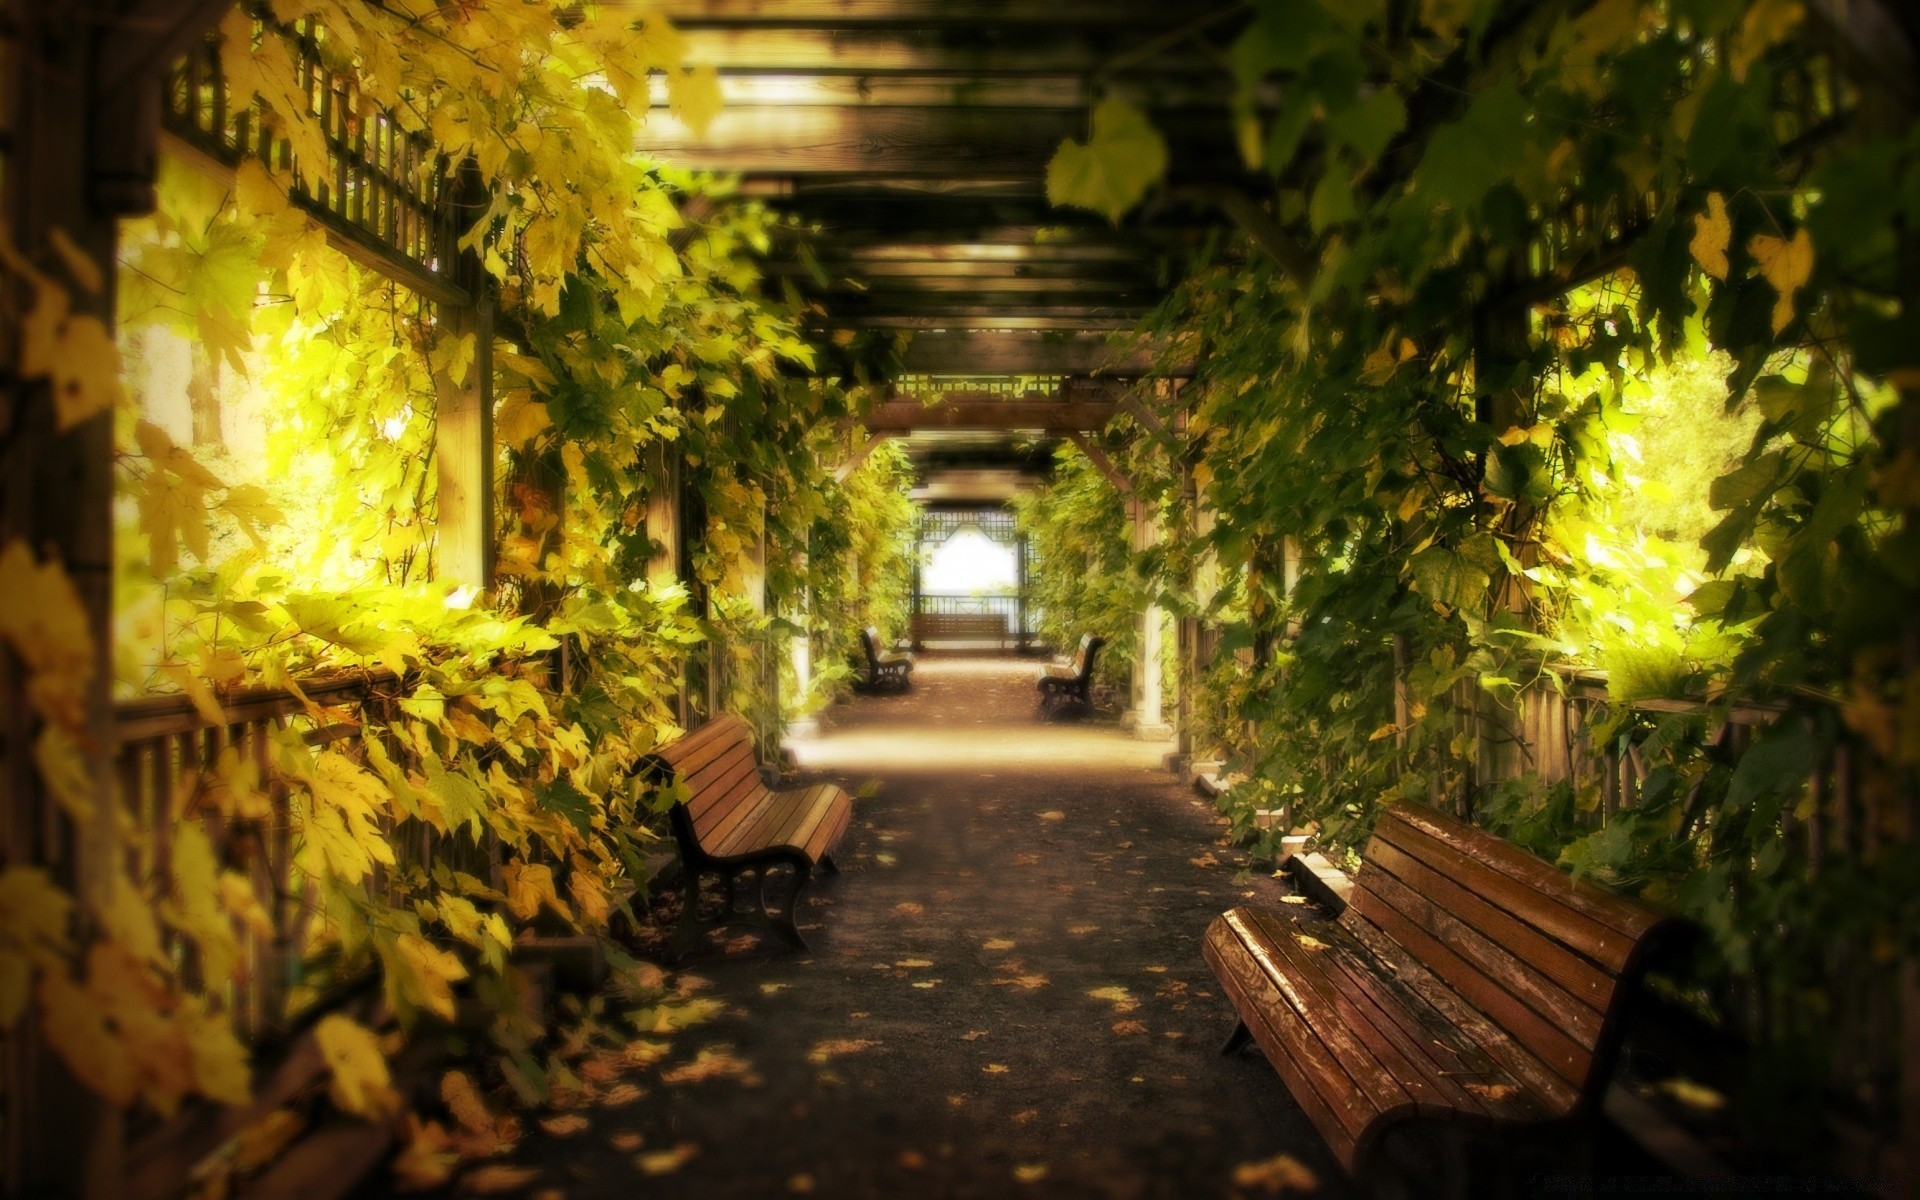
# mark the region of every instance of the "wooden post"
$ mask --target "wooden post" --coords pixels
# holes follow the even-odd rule
[[[436,371],[436,462],[438,475],[436,559],[438,578],[481,595],[492,586],[495,557],[493,506],[493,305],[484,288],[476,285],[473,306],[440,306],[438,320],[443,338],[471,337],[475,346],[465,379],[457,380]]]
[[[1138,739],[1151,741],[1167,740],[1174,733],[1163,714],[1161,654],[1164,612],[1157,603],[1149,601],[1138,616],[1138,650],[1132,674],[1132,709],[1122,721]],[[1142,500],[1130,500],[1127,505],[1135,552],[1142,552],[1159,544],[1161,531],[1158,518]]]
[[[648,583],[656,589],[678,583],[681,578],[680,549],[682,543],[678,454],[671,443],[659,438],[646,450],[646,472],[649,483],[645,523],[647,535],[654,548],[648,567]]]

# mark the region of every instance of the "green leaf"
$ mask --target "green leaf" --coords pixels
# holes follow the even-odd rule
[[[1488,571],[1453,551],[1442,547],[1430,547],[1411,557],[1409,564],[1416,590],[1437,603],[1454,608],[1470,608],[1484,598],[1491,581]]]
[[[545,809],[559,813],[572,823],[582,837],[590,839],[593,835],[591,821],[594,811],[593,801],[583,793],[565,776],[561,776],[549,783],[534,783],[536,801]]]
[[[1064,140],[1048,165],[1046,183],[1049,201],[1055,205],[1087,208],[1105,215],[1114,223],[1143,197],[1148,189],[1164,175],[1169,155],[1163,138],[1143,114],[1123,100],[1113,96],[1101,102],[1093,111],[1093,133],[1085,145],[1073,139]]]
[[[1381,88],[1348,109],[1329,114],[1325,122],[1328,133],[1334,138],[1355,150],[1362,162],[1370,162],[1382,152],[1390,141],[1405,125],[1406,114],[1404,104],[1396,92]]]
[[[1359,214],[1351,187],[1340,164],[1335,161],[1316,185],[1309,204],[1309,220],[1315,232],[1320,232],[1333,225],[1356,218]]]
[[[1508,178],[1530,154],[1528,115],[1523,100],[1513,82],[1504,80],[1476,97],[1462,118],[1435,131],[1415,176],[1418,191],[1433,201],[1460,209],[1472,207],[1495,185]]]

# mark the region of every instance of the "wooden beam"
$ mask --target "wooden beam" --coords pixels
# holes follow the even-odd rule
[[[720,77],[721,96],[728,107],[957,107],[999,109],[1060,109],[1086,112],[1089,96],[1085,75],[1069,73],[1022,75],[852,75],[816,74],[811,67],[797,67],[793,73],[761,74],[726,73]],[[1142,80],[1123,77],[1112,81],[1102,93],[1123,95],[1138,107],[1168,110],[1204,108],[1224,114],[1235,99],[1230,75],[1222,70],[1211,77],[1200,76]],[[663,76],[655,76],[650,91],[649,121],[672,120],[669,89]],[[1255,110],[1273,107],[1278,93],[1272,90],[1254,95]]]
[[[1112,461],[1101,447],[1082,432],[1075,430],[1068,433],[1069,438],[1123,496],[1130,498],[1135,494],[1132,482]]]
[[[834,477],[837,482],[844,482],[877,449],[879,445],[897,435],[893,433],[881,432],[870,434],[862,444],[852,452],[848,459],[834,468]]]
[[[935,258],[838,260],[821,263],[831,273],[836,269],[862,279],[917,282],[921,280],[973,279],[990,288],[1012,281],[1143,284],[1155,284],[1158,273],[1156,263],[1110,258],[1099,261],[1079,261],[1038,258],[1027,260],[1016,257],[973,257],[959,254]],[[768,273],[776,277],[809,277],[813,272],[809,265],[790,261],[778,261],[768,264]]]
[[[902,355],[902,369],[908,373],[931,374],[1018,375],[1139,375],[1151,368],[1155,348],[1139,343],[1119,343],[1098,333],[1078,331],[1064,335],[1034,332],[994,331],[925,332],[913,338]]]
[[[435,459],[438,476],[435,562],[437,579],[484,593],[492,586],[495,557],[493,506],[493,337],[492,304],[484,302],[476,306],[442,307],[438,316],[443,336],[472,337],[475,351],[465,379],[456,381],[436,371]]]
[[[960,393],[932,406],[908,398],[882,401],[858,422],[874,433],[907,433],[919,430],[974,430],[997,431],[1037,430],[1058,433],[1102,430],[1118,409],[1111,401],[1077,400],[1005,399],[980,394]]]
[[[713,66],[723,72],[745,72],[873,76],[886,74],[975,76],[1056,74],[1085,75],[1100,72],[1108,63],[1140,45],[1141,39],[1129,31],[1054,26],[1026,29],[984,26],[943,30],[860,27],[839,30],[804,26],[695,25],[683,28],[686,62]],[[1218,60],[1206,50],[1190,43],[1171,46],[1129,70],[1136,75],[1186,75],[1217,79],[1222,72]]]
[[[1276,221],[1247,194],[1235,188],[1221,188],[1207,191],[1225,214],[1265,253],[1303,289],[1310,289],[1319,271],[1319,260]]]
[[[657,0],[613,0],[612,6],[661,11],[680,26],[735,24],[760,26],[785,25],[827,28],[865,27],[922,29],[950,26],[968,29],[983,25],[1043,26],[1142,27],[1148,31],[1172,27],[1189,18],[1189,9],[1160,0],[1056,0],[1040,5],[1027,0]]]
[[[905,330],[910,331],[963,332],[1030,331],[1063,333],[1126,330],[1138,324],[1138,317],[1081,310],[1052,313],[1012,310],[981,309],[971,314],[955,313],[944,315],[912,314],[903,312],[835,313],[823,324],[823,328]]]
[[[639,149],[677,167],[727,172],[792,175],[842,173],[940,178],[986,177],[1031,180],[1036,189],[1044,180],[1045,167],[1064,138],[1086,136],[1085,110],[998,111],[987,109],[919,108],[843,108],[760,106],[723,109],[702,136],[676,121],[662,119],[647,123],[638,136]],[[1174,153],[1173,175],[1189,180],[1240,179],[1245,173],[1227,123],[1216,113],[1182,115],[1174,112],[1156,120]]]

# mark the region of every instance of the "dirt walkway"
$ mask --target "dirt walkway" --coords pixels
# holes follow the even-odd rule
[[[1278,903],[1282,885],[1260,872],[1247,876],[1208,807],[1158,767],[1164,748],[1131,741],[1109,724],[1043,725],[1033,720],[1032,666],[1008,660],[923,660],[910,695],[859,700],[834,712],[828,734],[799,748],[805,778],[833,778],[853,791],[874,780],[840,855],[845,874],[816,883],[803,919],[810,955],[764,954],[749,948],[688,963],[727,1007],[720,1019],[675,1037],[672,1058],[636,1078],[646,1093],[629,1105],[588,1109],[589,1128],[563,1140],[533,1130],[509,1161],[539,1172],[520,1195],[730,1198],[814,1192],[832,1197],[1153,1196],[1232,1195],[1234,1168],[1288,1152],[1320,1175],[1322,1196],[1344,1192],[1340,1173],[1259,1055],[1222,1059],[1217,1049],[1232,1020],[1198,949],[1209,919],[1244,898]],[[748,1065],[746,1073],[679,1072],[673,1068],[721,1047]],[[643,1173],[645,1154],[679,1146],[685,1163],[652,1178]]]

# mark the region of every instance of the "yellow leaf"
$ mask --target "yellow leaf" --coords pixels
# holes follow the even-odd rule
[[[835,1057],[862,1052],[872,1047],[880,1045],[878,1041],[867,1039],[831,1039],[817,1043],[807,1055],[808,1061],[816,1065],[823,1065]]]
[[[1815,256],[1810,234],[1803,228],[1796,232],[1791,241],[1767,234],[1757,234],[1748,242],[1748,249],[1758,265],[1760,273],[1779,295],[1772,313],[1772,330],[1777,336],[1791,323],[1795,314],[1794,294],[1811,279]]]
[[[393,1112],[400,1100],[392,1088],[389,1068],[376,1035],[350,1018],[336,1013],[325,1017],[315,1026],[314,1036],[331,1074],[330,1095],[336,1106],[347,1113],[378,1121]]]
[[[635,1161],[637,1167],[647,1176],[660,1176],[676,1172],[699,1153],[699,1148],[692,1143],[682,1143],[671,1149],[654,1152],[638,1156]]]
[[[557,894],[551,870],[547,865],[516,861],[505,864],[502,870],[509,911],[520,920],[530,920],[544,904],[565,919],[572,921],[571,913]]]
[[[422,1122],[418,1115],[408,1114],[405,1146],[393,1159],[391,1168],[399,1185],[409,1190],[427,1190],[441,1186],[449,1180],[461,1159],[447,1130],[439,1122]]]
[[[1031,1183],[1041,1181],[1047,1177],[1049,1169],[1045,1163],[1017,1164],[1013,1169],[1013,1174],[1016,1180],[1025,1183]]]
[[[1065,812],[1057,810],[1050,810],[1040,814],[1040,819],[1045,821],[1054,822],[1065,820]]]
[[[43,975],[38,989],[43,1038],[84,1086],[109,1103],[123,1108],[132,1104],[137,1095],[138,1075],[132,1059],[122,1050],[105,1008],[61,971],[50,971]]]
[[[1270,1159],[1238,1165],[1235,1169],[1233,1178],[1234,1186],[1245,1189],[1259,1188],[1270,1194],[1277,1194],[1290,1190],[1308,1192],[1318,1190],[1319,1181],[1312,1170],[1289,1155],[1281,1154]]]
[[[571,1137],[586,1131],[590,1124],[587,1118],[578,1114],[563,1114],[543,1119],[539,1123],[543,1131],[556,1137]]]
[[[413,933],[403,933],[396,940],[396,956],[385,960],[390,982],[406,1000],[450,1021],[456,1013],[450,983],[467,977],[468,970],[453,953],[439,949],[425,938]]]
[[[516,389],[507,395],[500,405],[495,418],[495,430],[498,440],[507,447],[516,449],[537,438],[552,428],[551,418],[546,403],[536,399],[525,389]]]
[[[1727,252],[1731,239],[1731,225],[1724,196],[1718,192],[1709,194],[1707,211],[1693,216],[1695,231],[1689,247],[1694,259],[1705,273],[1718,280],[1726,281],[1730,268]]]
[[[1682,1077],[1674,1077],[1656,1085],[1660,1091],[1687,1107],[1703,1111],[1715,1111],[1725,1107],[1727,1103],[1726,1097],[1714,1089]]]
[[[1109,986],[1088,990],[1087,995],[1093,998],[1109,1002],[1115,1005],[1116,1011],[1123,1012],[1130,1011],[1138,1007],[1138,1003],[1126,987],[1120,986]]]
[[[226,723],[224,710],[208,679],[192,665],[181,663],[167,663],[158,668],[160,675],[180,688],[187,696],[200,716],[212,725],[219,726]]]
[[[51,280],[38,281],[34,303],[21,324],[20,371],[27,378],[49,380],[58,428],[62,433],[124,401],[119,350],[100,318],[72,312],[69,294]]]
[[[91,820],[96,810],[93,792],[94,782],[90,763],[77,741],[61,726],[47,723],[35,740],[34,760],[42,781],[67,814],[78,822]]]
[[[719,77],[714,67],[702,65],[681,70],[669,70],[666,74],[670,110],[698,137],[705,137],[713,122],[724,106]]]
[[[999,952],[1014,949],[1018,943],[1010,939],[1000,938],[993,938],[982,944],[983,950]]]
[[[1328,949],[1328,944],[1310,935],[1304,934],[1296,934],[1296,939],[1302,947],[1311,951],[1318,951]]]
[[[238,1039],[227,1014],[209,1010],[201,1003],[190,1003],[182,1008],[181,1020],[191,1056],[196,1091],[209,1098],[230,1105],[245,1105],[252,1099],[252,1072],[247,1048]]]

